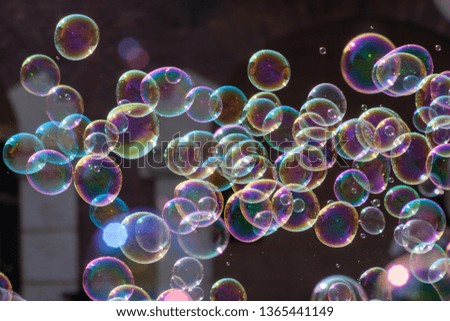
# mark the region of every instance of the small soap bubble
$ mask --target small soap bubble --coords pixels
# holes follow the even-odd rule
[[[319,52],[321,55],[325,55],[327,53],[327,49],[325,47],[321,47],[319,48]]]
[[[442,47],[441,49],[441,45],[437,44],[436,46],[435,44],[435,50],[439,52],[440,50],[441,52]]]
[[[373,199],[371,202],[371,204],[375,207],[380,207],[381,203],[379,199]]]

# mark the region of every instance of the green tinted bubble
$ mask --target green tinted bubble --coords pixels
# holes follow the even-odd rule
[[[96,301],[107,300],[111,291],[118,286],[127,284],[132,285],[134,284],[134,279],[131,271],[125,263],[117,258],[109,257],[100,257],[90,262],[86,267],[83,274],[83,289],[90,299]]]
[[[48,56],[38,54],[28,57],[23,63],[20,72],[20,82],[25,89],[32,94],[39,96],[46,96],[53,87],[59,85],[60,81],[60,70],[56,63]]]
[[[369,193],[369,182],[365,174],[358,170],[350,169],[343,172],[336,178],[334,186],[334,191],[336,198],[340,201],[347,202],[354,206],[359,206],[363,204],[368,199]]]
[[[320,242],[327,246],[334,248],[338,248],[347,246],[352,242],[356,235],[358,227],[358,214],[355,208],[349,203],[337,201],[339,202],[332,202],[320,210],[315,226],[315,232]]]
[[[426,162],[426,166],[427,174],[431,182],[437,187],[444,190],[449,190],[450,188],[449,161],[450,163],[450,144],[443,144],[436,147],[432,149],[428,155]]]
[[[212,286],[210,292],[210,301],[247,301],[247,294],[244,288],[240,282],[234,279],[230,278],[224,278],[215,282]]]
[[[374,33],[364,33],[350,40],[343,50],[341,61],[341,72],[344,79],[351,88],[359,92],[367,94],[371,94],[379,92],[379,90],[374,84],[372,80],[372,71],[373,67],[378,60],[395,48],[392,42],[382,35]]]
[[[62,18],[58,23],[55,30],[54,39],[55,46],[59,54],[60,54],[65,58],[71,60],[81,60],[91,55],[97,47],[99,40],[99,29],[96,23],[90,18],[84,15],[78,14],[74,14]]]
[[[98,228],[103,229],[109,224],[113,222],[122,222],[122,221],[128,213],[129,209],[125,202],[116,196],[113,202],[105,206],[89,206],[89,216],[91,220]]]
[[[412,188],[408,186],[404,185],[393,186],[385,195],[384,200],[384,204],[386,211],[394,217],[399,218],[402,209],[406,204],[415,199],[419,199],[419,194]]]
[[[250,82],[259,90],[272,91],[276,91],[285,87],[290,80],[291,70],[288,62],[284,56],[278,52],[265,49],[266,50],[261,50],[252,55],[249,61],[247,71]]]

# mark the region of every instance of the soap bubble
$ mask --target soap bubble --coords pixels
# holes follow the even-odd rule
[[[369,193],[369,181],[364,173],[358,170],[354,169],[350,169],[342,172],[336,179],[334,185],[334,193],[336,197],[339,201],[347,202],[354,206],[359,206],[363,204],[368,199]]]
[[[160,218],[154,214],[149,212],[134,212],[126,217],[122,222],[122,224],[125,228],[127,233],[127,240],[120,248],[123,254],[132,261],[141,264],[148,264],[156,262],[162,259],[167,253],[171,244],[171,238],[166,223]],[[151,224],[155,222],[155,226]]]
[[[378,267],[373,267],[363,272],[359,279],[359,282],[367,294],[369,300],[373,300],[392,301],[392,288],[390,283],[388,279],[388,274],[386,270],[382,268]]]
[[[426,166],[427,174],[430,180],[435,186],[444,190],[450,190],[450,177],[449,173],[450,165],[450,144],[445,144],[434,147],[430,152],[427,158],[426,162]]]
[[[185,102],[187,111],[187,115],[193,120],[199,123],[205,123],[213,121],[218,118],[222,111],[223,107],[222,99],[220,97],[217,92],[213,91],[210,87],[200,86],[192,89],[187,93]]]
[[[332,248],[338,248],[347,246],[352,242],[356,235],[358,227],[358,214],[355,208],[349,203],[339,201],[330,203],[320,210],[316,223],[314,226],[316,235],[321,243]]]
[[[60,150],[70,159],[82,157],[86,156],[86,152],[84,148],[84,133],[87,126],[92,122],[86,116],[78,114],[73,114],[68,116],[59,124],[57,132],[57,143]]]
[[[116,86],[116,100],[119,105],[124,101],[130,103],[134,102],[139,103],[143,103],[140,90],[141,83],[146,74],[145,72],[138,70],[128,70],[120,76]],[[151,113],[157,104],[159,97],[158,93],[159,89],[155,87],[155,92],[152,96],[154,100],[150,101],[147,101]]]
[[[179,289],[170,289],[163,292],[157,297],[156,301],[191,301],[193,300],[189,293],[183,290]]]
[[[43,143],[34,135],[27,133],[19,133],[10,137],[6,142],[3,148],[3,160],[6,166],[11,170],[16,173],[21,174],[31,173],[35,171],[39,170],[39,168],[32,169],[27,167],[28,162],[31,156],[40,151],[44,149]]]
[[[367,301],[368,299],[367,295],[362,287],[353,279],[349,277],[342,275],[333,275],[325,278],[318,283],[315,287],[311,296],[311,300],[316,301]]]
[[[384,216],[382,212],[379,208],[370,206],[362,209],[360,213],[359,221],[361,226],[366,233],[373,235],[378,235],[382,233],[385,229],[386,223]]]
[[[13,297],[13,289],[10,281],[6,275],[1,272],[0,273],[0,301],[11,301]]]
[[[148,293],[143,289],[135,285],[125,284],[112,289],[108,296],[108,301],[150,301],[151,299]]]
[[[74,185],[80,197],[87,203],[94,206],[104,206],[112,203],[119,193],[122,186],[122,173],[118,165],[113,160],[108,157],[101,158],[91,155],[89,155],[79,160],[74,170]]]
[[[222,219],[220,217],[212,224],[206,227],[199,227],[189,234],[183,235],[178,235],[178,243],[186,254],[195,258],[202,260],[210,259],[218,256],[224,252],[228,245],[229,241],[229,234]]]
[[[33,188],[41,194],[50,195],[57,195],[67,190],[72,182],[73,176],[72,172],[73,170],[72,165],[67,157],[56,151],[48,150],[42,150],[32,155],[28,161],[27,166],[27,177],[28,181]]]
[[[247,71],[250,82],[259,90],[272,91],[276,91],[285,87],[290,80],[291,70],[288,62],[284,56],[278,52],[265,49],[266,50],[261,50],[252,55],[249,61]]]
[[[434,273],[436,267],[435,263],[439,260],[447,258],[444,250],[438,245],[434,244],[427,252],[423,253],[418,253],[414,252],[410,254],[410,270],[416,279],[423,283],[427,283],[428,284],[438,282],[440,278],[440,273]],[[433,265],[434,265],[434,269],[432,270]]]
[[[359,92],[367,94],[371,94],[379,92],[379,90],[372,81],[372,69],[376,62],[395,48],[392,42],[382,35],[374,33],[364,33],[350,40],[343,50],[341,61],[341,72],[344,79],[351,88]]]
[[[419,198],[419,194],[412,188],[408,186],[404,185],[393,186],[385,195],[384,200],[384,204],[386,211],[394,217],[399,218],[402,209],[405,205],[411,201]]]
[[[188,92],[194,87],[194,83],[188,74],[182,70],[174,67],[163,67],[152,71],[143,78],[140,89],[142,98],[147,105],[151,106],[155,106],[154,112],[163,117],[174,117],[182,114],[187,111],[187,106],[185,104],[185,98]]]
[[[134,279],[131,271],[125,263],[117,258],[109,257],[100,257],[90,262],[86,267],[83,274],[83,289],[90,299],[97,301],[106,301],[111,291],[118,286],[127,284],[134,285]]]
[[[94,206],[92,204],[89,208],[89,216],[93,224],[95,224],[98,228],[103,229],[110,223],[115,222],[122,222],[125,217],[128,213],[129,209],[127,205],[123,200],[118,197],[116,197],[113,202],[105,206]]]
[[[83,114],[84,110],[84,102],[81,95],[73,88],[69,86],[63,85],[59,85],[52,88],[48,93],[46,97],[46,111],[48,116],[51,121],[56,122],[61,122],[68,116],[74,114]]]
[[[90,18],[84,15],[78,14],[72,14],[61,19],[57,24],[54,35],[54,41],[56,49],[60,55],[69,60],[81,60],[91,55],[97,47],[99,40],[99,29],[96,23]]]
[[[20,72],[20,81],[24,89],[25,89],[32,94],[39,96],[46,96],[53,87],[59,85],[60,81],[60,71],[58,66],[49,56],[38,54],[28,57],[23,63]]]
[[[178,285],[178,287],[185,290],[194,288],[200,284],[203,279],[204,275],[203,266],[201,262],[194,258],[190,257],[183,257],[175,262],[172,271],[172,282]]]
[[[243,112],[245,106],[248,100],[246,96],[239,88],[232,86],[222,86],[215,90],[214,94],[221,98],[223,108],[218,118],[215,119],[215,123],[221,126],[223,125],[240,124],[244,120],[245,116]]]
[[[87,154],[92,154],[100,157],[107,156],[114,148],[118,142],[119,136],[119,131],[115,125],[111,122],[104,120],[97,120],[92,122],[86,127],[83,135],[84,141],[84,148]]]
[[[210,292],[210,301],[247,301],[247,294],[244,288],[240,282],[232,278],[224,278],[215,282],[212,286]]]

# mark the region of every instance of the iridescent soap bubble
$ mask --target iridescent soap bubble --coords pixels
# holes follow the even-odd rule
[[[324,127],[336,125],[341,122],[344,115],[336,104],[330,100],[323,98],[315,98],[308,100],[301,106],[300,111],[301,113],[310,112],[319,115],[317,118],[313,117],[314,122],[318,125]]]
[[[96,23],[90,18],[84,15],[78,14],[72,14],[61,19],[57,24],[54,35],[54,41],[56,49],[60,55],[69,60],[81,60],[91,55],[97,47],[99,40],[99,29]]]
[[[243,112],[246,118],[244,119],[243,124],[252,134],[254,136],[260,136],[266,134],[264,126],[264,119],[271,111],[278,106],[271,100],[266,98],[255,98],[249,100],[245,107]]]
[[[362,209],[360,213],[359,220],[361,226],[366,233],[373,235],[378,235],[382,233],[385,229],[386,223],[384,216],[382,212],[378,207],[369,206]]]
[[[367,178],[369,182],[369,192],[372,194],[379,194],[383,192],[387,187],[391,169],[389,160],[381,155],[379,155],[372,160],[368,161],[359,161],[357,160],[353,162],[352,167],[362,172]]]
[[[193,300],[189,293],[188,292],[181,289],[170,289],[163,292],[157,297],[156,301],[191,301]]]
[[[127,238],[125,243],[120,248],[123,254],[132,261],[141,264],[148,264],[156,262],[162,259],[167,253],[170,248],[171,242],[171,237],[165,222],[161,218],[150,212],[134,212],[126,217],[122,222],[123,227],[124,226],[127,233]],[[152,227],[151,223],[157,223]]]
[[[367,94],[371,94],[379,92],[379,90],[372,81],[372,69],[376,62],[395,48],[392,42],[382,35],[374,33],[365,33],[359,35],[351,40],[349,42],[344,48],[341,59],[341,72],[344,79],[351,88],[359,92]]]
[[[191,296],[193,301],[202,301],[205,295],[203,289],[199,287],[195,287],[193,288],[188,290],[189,295]]]
[[[339,125],[333,138],[333,144],[337,153],[343,158],[353,160],[357,159],[361,161],[371,160],[377,156],[372,150],[369,142],[373,140],[373,136],[375,128],[365,121],[357,119],[350,119]]]
[[[84,133],[87,126],[92,122],[86,116],[79,114],[73,114],[68,116],[59,124],[57,132],[57,144],[60,149],[68,158],[72,159],[82,157],[86,155],[86,152],[84,148]]]
[[[194,83],[188,74],[182,70],[175,67],[163,67],[152,71],[145,76],[142,81],[140,86],[141,96],[144,102],[150,106],[156,106],[154,110],[156,114],[165,117],[175,117],[182,114],[187,111],[187,107],[185,103],[185,98],[188,92],[194,87]]]
[[[140,103],[131,103],[118,106],[110,111],[106,119],[118,128],[120,134],[118,140],[119,143],[114,147],[114,152],[123,158],[130,159],[136,159],[145,156],[153,149],[157,142],[159,135],[159,119],[155,113],[148,113],[148,106]],[[121,131],[121,125],[119,123],[126,123],[126,129]]]
[[[444,212],[440,205],[432,200],[420,198],[411,201],[403,207],[400,213],[400,221],[403,225],[402,234],[404,247],[411,252],[422,253],[428,250],[431,245],[440,239],[444,232],[446,224],[446,217]]]
[[[248,243],[254,242],[262,238],[269,229],[273,221],[272,210],[272,205],[270,201],[266,199],[264,199],[261,192],[257,190],[241,190],[230,196],[227,201],[224,212],[224,219],[227,229],[232,236],[241,242]],[[253,200],[260,197],[263,199],[259,202],[254,202]]]
[[[347,108],[347,101],[342,91],[336,86],[330,83],[322,83],[317,85],[308,93],[307,100],[318,98],[323,98],[332,101],[338,108],[341,114],[341,115],[345,115]]]
[[[437,117],[437,114],[435,110],[427,106],[422,106],[415,111],[413,117],[413,122],[414,126],[419,132],[424,133],[425,133],[428,124],[433,118]]]
[[[410,270],[412,274],[418,280],[423,283],[428,284],[438,282],[440,278],[440,273],[432,273],[437,271],[431,271],[433,266],[439,260],[446,259],[447,256],[444,250],[438,245],[434,244],[429,250],[424,253],[416,253],[414,252],[410,254],[410,259],[409,263]],[[443,271],[444,273],[447,271]]]
[[[115,125],[112,122],[104,120],[97,120],[92,122],[86,127],[83,135],[84,141],[84,148],[87,154],[92,154],[100,157],[107,156],[114,148],[118,142],[119,136],[119,131]]]
[[[262,91],[257,93],[250,98],[249,101],[256,99],[262,98],[271,100],[276,106],[280,106],[281,105],[281,101],[277,95],[275,93],[266,91]]]
[[[394,50],[394,51],[388,54],[377,61],[373,67],[372,78],[378,90],[390,96],[398,97],[412,94],[419,90],[422,81],[427,75],[426,67],[422,61],[414,55],[404,52],[398,52]]]
[[[430,120],[426,126],[424,131],[426,138],[428,142],[431,147],[435,147],[442,144],[446,144],[450,142],[450,115],[440,115],[442,116],[437,116]]]
[[[170,244],[171,238],[170,230],[164,220],[160,217],[152,213],[148,213],[148,214],[141,217],[137,220],[134,227],[135,231],[135,238],[140,247],[146,251],[152,253],[157,253],[166,248]]]
[[[0,301],[11,301],[13,297],[13,290],[12,285],[10,281],[6,275],[1,272],[0,273]]]
[[[320,281],[315,287],[311,296],[311,300],[316,301],[364,301],[368,300],[367,295],[362,287],[353,279],[349,277],[342,275],[333,275],[325,278]]]
[[[35,154],[35,153],[44,149],[44,146],[41,140],[40,140],[34,135],[27,133],[19,133],[10,137],[6,142],[3,148],[3,160],[6,166],[11,170],[16,173],[21,174],[27,174],[27,163],[31,156]],[[29,168],[28,173],[32,172],[31,168]],[[40,169],[38,167],[32,171]]]
[[[372,145],[377,152],[384,153],[388,156],[392,158],[398,156],[402,153],[407,149],[410,142],[407,138],[410,136],[402,136],[402,135],[410,132],[409,128],[404,121],[396,117],[387,117],[378,123],[377,127],[375,128],[373,140]],[[395,149],[398,149],[401,144],[407,145],[403,148],[401,148],[400,152],[396,152]],[[393,149],[395,153],[390,153]]]
[[[441,195],[444,194],[444,190],[443,190],[439,188],[432,182],[429,179],[424,182],[418,185],[418,192],[423,196],[429,198],[433,198]]]
[[[220,217],[212,224],[206,227],[199,227],[189,234],[183,235],[178,235],[178,243],[186,254],[195,258],[202,260],[210,259],[218,256],[224,252],[228,245],[230,236],[222,219]]]
[[[249,61],[247,71],[250,82],[259,90],[272,91],[276,91],[285,87],[290,80],[291,72],[290,66],[287,60],[283,55],[276,51],[264,49],[257,52],[252,55]]]
[[[316,195],[311,191],[300,192],[292,192],[293,200],[293,208],[292,213],[287,222],[281,227],[284,229],[291,232],[302,232],[312,227],[315,223],[317,219],[320,209],[319,201]]]
[[[432,149],[428,155],[426,162],[426,166],[427,174],[431,182],[439,188],[446,190],[450,190],[450,176],[449,172],[450,166],[450,144],[443,144],[436,147]]]
[[[73,177],[72,173],[73,169],[69,159],[59,152],[50,150],[42,150],[32,155],[28,161],[27,166],[27,179],[31,186],[37,191],[42,194],[49,195],[57,195],[67,190],[72,182]]]
[[[55,122],[61,122],[68,116],[72,114],[83,114],[84,110],[84,102],[82,96],[73,88],[69,86],[63,85],[59,85],[52,88],[48,93],[46,100],[46,111],[49,119]]]
[[[197,207],[200,212],[203,212],[204,215],[198,215],[194,221],[200,227],[204,227],[210,225],[217,220],[223,210],[224,202],[222,193],[216,189],[216,187],[210,183],[201,180],[191,179],[180,183],[175,187],[174,194],[175,197],[179,197],[187,199],[193,202]],[[205,198],[206,196],[216,204],[211,211],[200,209],[200,201]],[[201,214],[203,213],[196,213]]]
[[[369,181],[364,173],[358,170],[354,169],[350,169],[342,172],[336,179],[334,185],[334,193],[336,197],[339,201],[347,202],[354,206],[359,206],[363,204],[368,198],[369,194]]]
[[[243,112],[245,106],[248,100],[245,94],[238,88],[234,86],[223,86],[215,90],[214,95],[218,95],[221,99],[223,108],[219,116],[215,121],[218,125],[223,126],[221,125],[240,124],[246,116]]]
[[[431,78],[430,83],[430,92],[431,99],[435,99],[441,96],[444,96],[449,95],[450,89],[450,76],[447,72],[447,74],[441,73],[442,74],[435,75]]]
[[[317,220],[314,226],[316,235],[321,243],[332,248],[338,248],[347,246],[352,242],[356,235],[358,227],[358,214],[355,208],[349,203],[339,201],[330,203],[320,210]]]
[[[247,301],[247,294],[244,287],[240,282],[235,279],[231,278],[224,278],[215,282],[212,286],[210,292],[210,301]]]
[[[392,301],[392,289],[391,284],[388,279],[388,274],[386,270],[380,267],[372,267],[360,275],[359,282],[367,294],[369,300],[373,300]]]
[[[90,299],[97,301],[103,301],[108,300],[108,297],[111,291],[118,286],[127,284],[132,285],[134,284],[134,279],[131,271],[123,261],[113,257],[100,257],[90,262],[86,267],[83,274],[83,282],[82,280],[83,289]]]
[[[222,111],[223,107],[222,99],[220,97],[217,92],[213,91],[210,87],[200,86],[199,87],[195,87],[188,92],[185,102],[186,106],[187,112],[188,117],[197,122],[201,123],[205,123],[210,122],[218,118]]]
[[[131,102],[142,103],[143,101],[141,97],[140,87],[143,79],[146,75],[146,73],[142,71],[138,70],[128,70],[120,76],[116,86],[116,100],[119,105],[125,101]],[[151,112],[156,105],[158,101],[159,97],[158,93],[159,89],[155,87],[156,92],[152,96],[153,100],[146,103],[150,106]]]
[[[97,157],[93,155],[88,155],[79,160],[74,170],[74,185],[81,198],[87,203],[94,206],[104,206],[112,203],[119,193],[122,186],[122,173],[120,168],[113,160],[108,157]]]
[[[393,186],[385,195],[384,200],[384,205],[387,212],[394,217],[398,218],[404,206],[411,201],[419,198],[419,194],[412,188],[408,186],[404,185]]]
[[[190,216],[198,212],[198,209],[194,202],[188,199],[181,197],[170,199],[164,206],[162,212],[162,217],[166,223],[171,232],[178,234],[187,234],[193,231],[199,224],[193,220],[189,219]]]
[[[149,301],[152,299],[147,292],[142,288],[135,285],[127,284],[123,284],[125,285],[120,285],[113,289],[111,291],[108,296],[108,301]]]
[[[276,150],[285,152],[295,147],[296,144],[292,135],[292,127],[295,121],[299,115],[299,112],[293,108],[288,106],[281,106],[277,107],[267,114],[264,120],[263,124],[264,132],[268,133],[264,137],[264,138],[268,144]]]
[[[293,150],[277,158],[275,164],[280,182],[286,185],[290,189],[294,191],[304,191],[307,187],[311,180],[313,174],[310,169],[311,165],[309,160],[307,156],[300,152],[296,152],[296,150]]]
[[[58,66],[49,56],[38,54],[28,57],[23,63],[20,72],[20,81],[23,87],[29,92],[34,95],[41,96],[46,96],[53,87],[59,85],[60,81],[60,71]]]
[[[172,272],[172,279],[171,281],[178,285],[178,287],[185,290],[192,289],[200,284],[203,279],[204,275],[204,271],[202,263],[196,259],[191,257],[183,257],[176,261],[173,267]]]
[[[122,222],[128,213],[129,209],[127,205],[123,200],[118,197],[116,197],[113,202],[105,206],[89,206],[89,216],[91,220],[98,228],[103,229],[109,224],[113,222]]]
[[[430,148],[425,137],[417,133],[410,133],[411,139],[409,147],[402,155],[391,159],[392,170],[398,179],[402,182],[409,185],[417,185],[427,180],[426,163],[426,158],[430,151]]]

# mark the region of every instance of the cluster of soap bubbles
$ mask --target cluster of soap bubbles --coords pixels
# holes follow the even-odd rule
[[[260,92],[249,98],[239,88],[232,86],[213,88],[195,85],[188,73],[176,67],[162,67],[147,73],[137,70],[130,70],[121,75],[116,86],[117,105],[103,119],[92,121],[85,116],[83,98],[74,88],[62,84],[58,65],[48,56],[34,55],[24,60],[20,75],[22,86],[33,95],[45,96],[49,121],[39,126],[34,134],[18,133],[7,141],[3,151],[4,162],[12,171],[26,176],[32,187],[41,194],[52,195],[62,193],[73,183],[81,199],[90,205],[89,218],[103,233],[103,239],[108,246],[119,249],[126,258],[137,264],[151,264],[164,258],[175,239],[187,256],[179,259],[173,266],[170,288],[157,296],[156,300],[203,300],[204,292],[200,286],[204,273],[201,261],[217,257],[226,250],[231,236],[244,243],[251,243],[274,234],[279,229],[298,233],[313,228],[319,241],[330,248],[343,248],[353,242],[360,226],[369,235],[381,235],[387,222],[377,197],[368,205],[368,199],[384,193],[384,210],[399,221],[393,239],[411,254],[411,272],[420,282],[437,283],[449,277],[447,254],[437,245],[446,228],[446,217],[439,204],[427,198],[421,198],[412,185],[436,195],[450,189],[450,130],[450,71],[434,75],[431,54],[419,45],[394,46],[390,40],[378,34],[370,33],[353,38],[344,49],[341,61],[342,76],[353,89],[368,94],[381,92],[394,97],[416,94],[416,109],[412,118],[417,132],[413,132],[394,110],[382,106],[370,108],[365,105],[359,118],[345,119],[347,101],[343,92],[333,84],[325,83],[314,86],[299,109],[283,104],[274,92],[287,87],[291,74],[290,64],[281,53],[271,50],[260,50],[249,58],[248,79]],[[176,187],[160,213],[131,210],[119,196],[122,185],[122,172],[111,152],[124,159],[139,159],[149,154],[158,143],[160,117],[176,117],[184,113],[197,123],[215,123],[219,128],[214,132],[195,130],[172,139],[164,151],[164,161],[170,171],[184,178]],[[95,259],[87,265],[83,275],[83,288],[91,300],[151,300],[149,293],[134,284],[132,270],[118,258],[105,256]],[[346,276],[335,275],[322,280],[313,292],[313,300],[389,300],[391,296],[388,271],[375,267],[363,273],[358,282]],[[60,20],[55,31],[55,45],[59,53],[67,59],[80,60],[92,54],[98,44],[99,32],[96,23],[84,15],[71,15]],[[246,290],[236,279],[224,278],[213,284],[210,293],[210,300],[247,300]],[[335,198],[322,207],[314,191],[326,181],[328,170],[336,164],[339,157],[352,164],[334,179],[333,191]],[[225,199],[222,192],[230,190],[232,195]],[[396,180],[402,184],[389,187]]]

